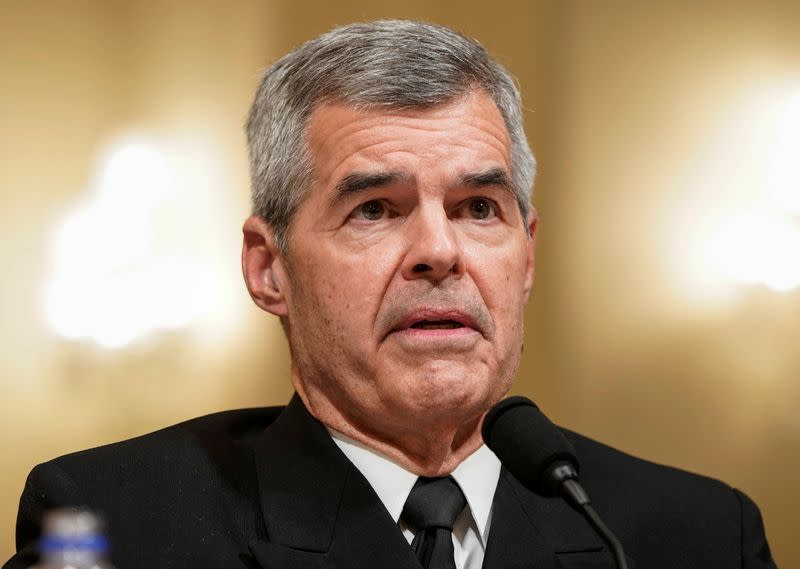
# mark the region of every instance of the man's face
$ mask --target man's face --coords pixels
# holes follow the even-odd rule
[[[363,112],[332,104],[319,107],[310,118],[307,136],[314,163],[314,184],[291,223],[288,252],[275,269],[285,304],[271,310],[286,317],[293,358],[295,385],[305,400],[321,414],[339,414],[352,427],[362,432],[397,433],[432,422],[473,420],[508,391],[518,367],[523,337],[523,310],[533,282],[533,238],[527,236],[526,223],[534,235],[535,217],[523,221],[510,184],[510,142],[502,117],[490,97],[477,92],[449,104],[426,110],[399,111],[375,110]]]

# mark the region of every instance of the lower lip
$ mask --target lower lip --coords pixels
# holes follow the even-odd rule
[[[426,335],[437,336],[466,335],[476,333],[476,329],[469,327],[463,326],[456,328],[420,328],[410,327],[398,331],[398,333],[405,334],[428,336]]]
[[[442,328],[436,329],[414,328],[407,328],[391,333],[394,337],[407,347],[415,349],[454,349],[458,350],[471,349],[480,337],[480,333],[476,329],[469,327],[462,327],[458,328]]]

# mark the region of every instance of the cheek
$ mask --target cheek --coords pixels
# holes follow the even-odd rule
[[[476,283],[493,320],[494,326],[496,355],[501,361],[510,362],[518,355],[523,339],[523,319],[526,302],[525,288],[526,270],[525,257],[514,250],[514,254],[492,256],[493,261],[476,277]]]
[[[474,266],[481,268],[473,274],[490,310],[495,310],[501,313],[511,312],[518,315],[525,303],[525,286],[527,263],[526,252],[515,246],[512,251],[485,250],[479,257],[473,257]]]
[[[372,256],[362,255],[345,257],[330,252],[320,251],[318,255],[309,258],[299,273],[298,293],[295,304],[296,309],[302,312],[303,318],[315,320],[332,334],[361,335],[371,330],[385,288],[378,260]]]

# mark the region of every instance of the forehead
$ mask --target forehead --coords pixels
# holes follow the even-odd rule
[[[369,171],[384,168],[402,171],[412,175],[435,172],[439,175],[460,176],[474,169],[499,168],[510,171],[510,138],[501,114],[493,100],[485,92],[471,92],[447,103],[430,108],[397,110],[384,108],[361,110],[339,103],[324,104],[315,109],[309,120],[306,135],[313,162],[315,186],[331,186],[337,179],[359,170]]]

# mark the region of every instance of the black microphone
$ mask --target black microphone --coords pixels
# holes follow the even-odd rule
[[[561,495],[574,507],[583,514],[611,551],[619,569],[627,569],[627,562],[620,542],[595,511],[587,494],[578,481],[579,465],[574,449],[561,430],[552,423],[531,400],[525,397],[518,396],[505,399],[494,406],[485,416],[482,428],[483,441],[497,456],[510,473],[529,489],[538,494],[547,497]]]

